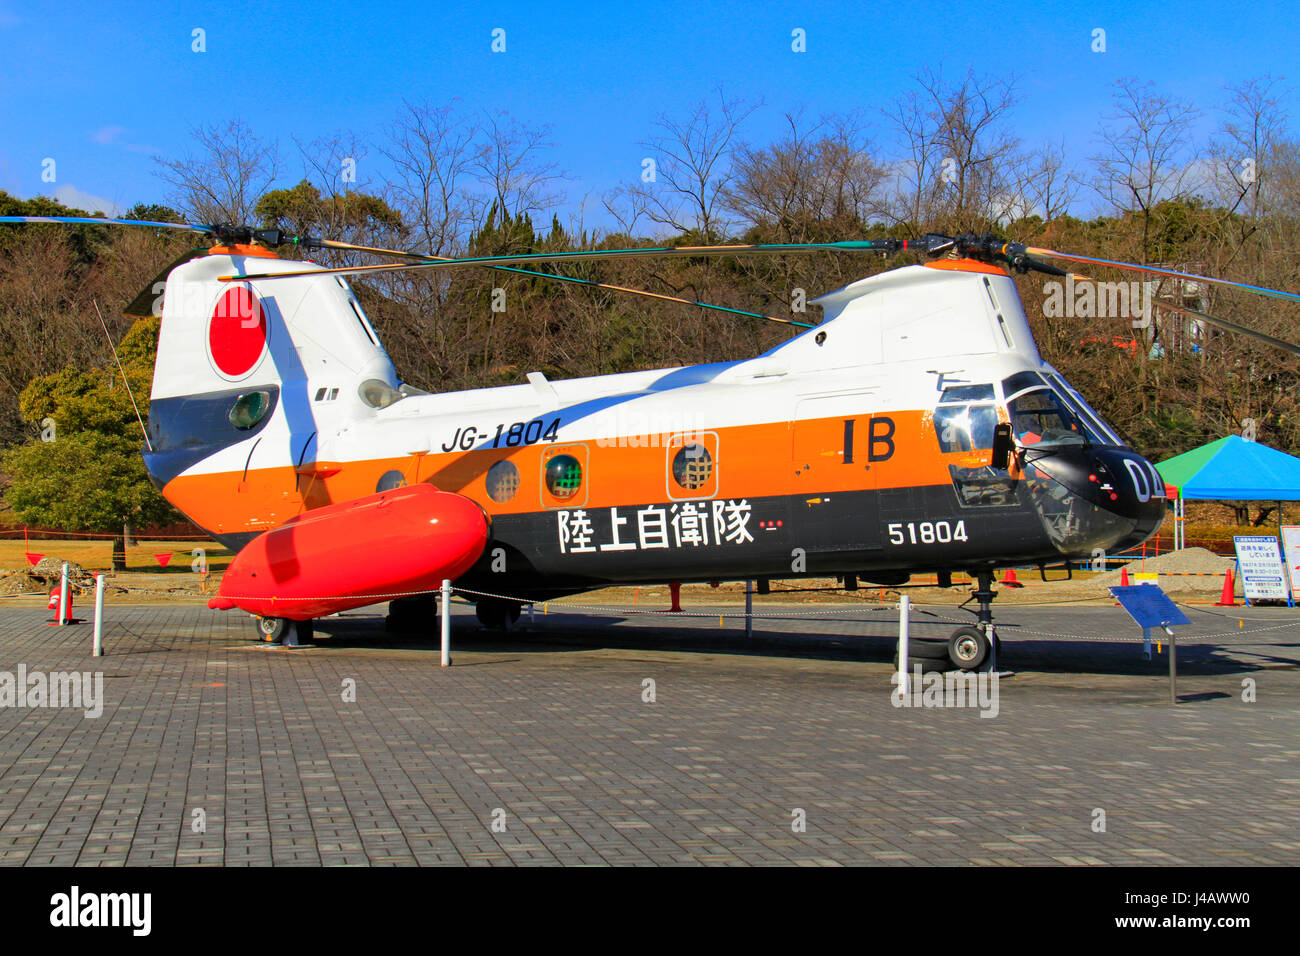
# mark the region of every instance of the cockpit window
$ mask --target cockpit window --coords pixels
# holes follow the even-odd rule
[[[956,386],[945,388],[940,399],[940,403],[947,403],[973,401],[993,401],[995,397],[992,384],[982,384],[978,385]]]
[[[1046,384],[1042,376],[1035,372],[1025,371],[1013,375],[1005,379],[1002,384],[1004,396],[1010,398],[1019,392],[1031,387],[1042,386]]]
[[[991,449],[997,421],[997,414],[994,404],[961,404],[957,405],[941,405],[936,408],[934,416],[934,426],[941,452],[966,452]]]
[[[1088,432],[1083,423],[1054,391],[1044,387],[1025,392],[1010,400],[1008,404],[1013,434],[1018,443],[1024,446],[1035,446],[1077,444],[1086,444],[1099,441],[1096,436]]]

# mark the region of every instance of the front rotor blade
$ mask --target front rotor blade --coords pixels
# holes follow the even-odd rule
[[[1183,314],[1194,317],[1216,327],[1252,338],[1300,357],[1300,345],[1296,345],[1227,320],[1221,319],[1196,310],[1181,306],[1164,299],[1156,299],[1158,306]]]
[[[1048,249],[1027,246],[1026,252],[1032,255],[1042,256],[1076,262],[1098,264],[1128,271],[1134,271],[1226,286],[1240,289],[1261,295],[1291,301],[1300,301],[1300,294],[1293,293],[1256,286],[1230,280],[1187,273],[1160,267],[1140,265],[1092,257],[1062,253]]]
[[[41,216],[0,216],[0,223],[25,224],[73,224],[96,225],[121,225],[158,228],[178,229],[201,233],[210,233],[214,231],[212,226],[154,221],[114,219],[90,217]]]

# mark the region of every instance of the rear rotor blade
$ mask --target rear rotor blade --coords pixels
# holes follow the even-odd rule
[[[523,254],[517,255],[458,258],[407,264],[362,266],[310,271],[220,276],[219,281],[240,281],[298,277],[309,275],[369,275],[414,270],[432,270],[471,266],[488,266],[530,263],[642,258],[691,257],[756,254],[772,254],[817,251],[842,251],[846,252],[877,251],[891,252],[909,248],[909,241],[887,239],[799,244],[745,244],[714,246],[659,247]]]
[[[1300,345],[1293,344],[1239,324],[1212,316],[1202,312],[1179,305],[1164,299],[1156,299],[1157,304],[1161,307],[1196,318],[1206,323],[1230,332],[1243,335],[1288,352],[1294,355],[1300,356]]]

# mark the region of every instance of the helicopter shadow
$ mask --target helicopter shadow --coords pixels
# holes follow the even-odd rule
[[[877,622],[839,625],[835,630],[761,626],[746,637],[743,617],[725,612],[723,618],[699,616],[673,621],[672,625],[649,623],[634,614],[552,612],[523,618],[507,631],[482,628],[470,614],[453,616],[452,649],[476,653],[513,655],[575,653],[597,650],[745,656],[775,659],[870,662],[894,665],[898,627]],[[1016,634],[1017,625],[1000,625],[1001,643],[998,668],[1051,674],[1087,673],[1157,677],[1168,673],[1168,643],[1146,660],[1140,641],[1059,640]],[[1248,674],[1267,668],[1300,665],[1300,646],[1292,642],[1238,648],[1225,644],[1187,642],[1177,645],[1177,673],[1186,676]],[[317,622],[318,644],[334,648],[425,650],[437,654],[441,642],[436,618],[427,627],[389,633],[381,617],[346,616]],[[912,640],[932,644],[948,635],[915,635]]]

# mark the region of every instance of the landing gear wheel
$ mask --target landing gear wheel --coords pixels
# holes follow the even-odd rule
[[[295,622],[284,618],[260,617],[255,618],[257,631],[260,639],[267,643],[281,643]]]
[[[968,671],[978,669],[989,657],[989,642],[983,631],[975,627],[962,627],[955,630],[948,640],[947,647],[948,659],[958,668]]]
[[[486,628],[496,630],[506,630],[520,618],[521,607],[517,602],[491,598],[484,598],[476,603],[476,616],[481,625]]]
[[[948,661],[948,645],[947,641],[935,639],[923,639],[911,638],[908,644],[908,656],[910,660],[928,659]],[[895,663],[897,663],[897,645],[895,645]]]
[[[922,674],[946,671],[949,667],[948,648],[947,640],[911,639],[908,646],[908,671],[912,672],[919,667]],[[899,664],[897,645],[894,646],[893,665],[896,669]]]

